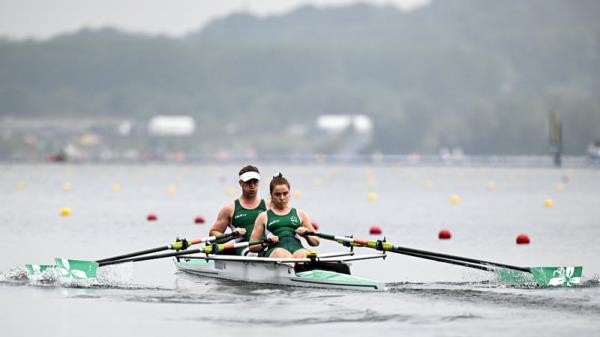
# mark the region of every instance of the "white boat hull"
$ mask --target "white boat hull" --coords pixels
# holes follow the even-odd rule
[[[208,260],[200,259],[181,259],[175,262],[176,268],[180,271],[198,276],[239,281],[289,286],[346,289],[380,291],[385,289],[385,283],[361,277],[329,271],[316,269],[302,272],[296,272],[293,264],[240,261]]]

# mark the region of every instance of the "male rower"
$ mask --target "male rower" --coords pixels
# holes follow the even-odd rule
[[[232,232],[236,232],[240,237],[239,241],[249,241],[253,230],[255,221],[258,215],[270,208],[270,201],[266,201],[258,196],[260,184],[260,174],[258,169],[254,166],[249,165],[242,168],[239,172],[239,184],[242,191],[240,196],[235,201],[224,206],[219,212],[216,220],[209,230],[209,235],[218,235],[223,234],[228,227]],[[236,249],[236,254],[240,255],[244,249]]]

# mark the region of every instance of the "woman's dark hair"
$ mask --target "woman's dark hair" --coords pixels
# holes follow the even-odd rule
[[[288,189],[291,189],[290,185],[287,179],[283,177],[283,176],[280,172],[279,174],[274,176],[271,181],[270,184],[270,194],[272,194],[275,187],[275,186],[280,185],[287,185]]]
[[[253,172],[260,173],[257,167],[251,165],[247,165],[240,170],[238,175],[241,175],[247,172]]]

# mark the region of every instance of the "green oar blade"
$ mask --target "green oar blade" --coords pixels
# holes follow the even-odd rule
[[[95,278],[98,265],[95,261],[75,260],[63,258],[55,258],[57,268],[61,274],[61,276],[72,279],[82,279]]]
[[[28,275],[33,276],[40,275],[44,273],[47,270],[54,267],[54,265],[40,264],[26,264],[25,267],[27,271]]]
[[[576,286],[581,283],[582,272],[583,266],[572,266],[570,267],[531,267],[530,270],[538,284],[542,286],[568,286],[566,287]]]
[[[496,269],[495,273],[499,282],[511,285],[524,285],[536,283],[539,286],[545,287],[554,286],[564,286],[569,287],[578,285],[581,281],[582,271],[582,266],[576,266],[574,267],[530,267],[530,273],[502,268]]]

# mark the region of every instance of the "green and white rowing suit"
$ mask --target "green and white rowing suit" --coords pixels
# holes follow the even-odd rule
[[[265,199],[261,199],[259,204],[256,208],[252,209],[247,209],[242,206],[240,200],[236,199],[234,204],[235,204],[234,212],[233,212],[231,224],[229,226],[232,231],[236,228],[245,228],[246,232],[244,236],[238,239],[238,241],[249,241],[254,227],[255,221],[259,214],[267,210],[266,204],[264,200]],[[237,255],[241,254],[243,248],[240,248],[235,250]]]
[[[296,209],[292,208],[286,215],[276,215],[270,208],[267,212],[267,217],[266,232],[278,236],[280,242],[268,248],[265,254],[268,258],[276,248],[284,248],[293,254],[300,249],[304,248],[299,240],[296,236],[295,230],[302,225],[301,220],[297,213]]]

